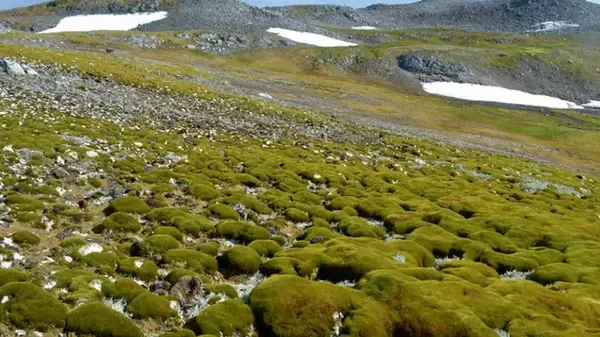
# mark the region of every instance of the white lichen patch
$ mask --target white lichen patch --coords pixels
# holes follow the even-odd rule
[[[404,263],[406,262],[406,257],[405,255],[401,253],[397,253],[393,258],[393,260],[397,262]]]
[[[501,279],[504,280],[527,280],[532,273],[534,272],[533,270],[527,271],[523,271],[511,270],[513,271],[508,271],[500,275]]]
[[[103,302],[104,304],[112,309],[125,315],[130,317],[132,315],[127,312],[126,313],[127,301],[124,299],[103,298]]]
[[[455,256],[451,256],[453,257],[448,257],[436,258],[435,261],[435,268],[438,269],[445,264],[447,264],[454,261],[460,261],[461,259],[462,258]]]
[[[57,284],[57,281],[55,280],[46,280],[43,284],[43,288],[47,290],[54,288]]]
[[[258,272],[241,283],[228,282],[236,291],[240,299],[247,301],[250,292],[267,278],[259,272]]]
[[[336,337],[341,336],[342,329],[344,316],[342,312],[334,312],[332,316],[333,318],[334,323],[330,336],[332,337]]]
[[[100,245],[96,243],[91,243],[87,245],[82,247],[78,250],[79,254],[83,255],[84,256],[88,255],[91,253],[98,252],[98,253],[103,251],[103,247]]]
[[[98,279],[91,281],[88,285],[89,287],[97,290],[100,291],[102,290],[102,281]]]

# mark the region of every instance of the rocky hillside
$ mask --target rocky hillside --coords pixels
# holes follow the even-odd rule
[[[542,23],[551,21],[574,25],[578,25],[577,29],[596,29],[600,15],[600,5],[583,0],[485,0],[481,1],[463,0],[450,1],[434,0],[429,0],[412,4],[400,5],[374,5],[361,9],[357,9],[335,6],[304,6],[273,8],[271,9],[287,16],[298,20],[326,26],[339,27],[372,26],[385,29],[423,28],[427,27],[442,28],[457,28],[471,30],[476,30],[514,32],[521,32],[548,29]]]
[[[114,0],[96,1],[92,2],[81,0],[58,0],[50,2],[0,13],[0,21],[17,29],[35,31],[39,31],[53,27],[64,17],[85,14],[122,14],[144,12],[166,11],[169,13],[166,19],[143,26],[138,29],[154,31],[177,30],[209,30],[223,32],[243,34],[252,33],[264,33],[269,27],[278,27],[296,30],[313,31],[322,31],[317,28],[260,8],[248,5],[238,0],[226,0],[222,1],[210,0],[132,0],[126,1]]]

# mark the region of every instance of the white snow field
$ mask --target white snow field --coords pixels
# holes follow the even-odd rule
[[[353,30],[377,30],[378,28],[370,26],[360,26],[356,27],[352,27]]]
[[[105,14],[99,15],[80,15],[62,18],[56,27],[40,32],[41,33],[76,32],[99,31],[105,30],[108,31],[124,31],[133,29],[140,25],[149,23],[167,18],[167,12],[160,12],[126,14],[122,15]]]
[[[423,88],[427,93],[456,98],[465,100],[474,101],[492,102],[551,108],[560,109],[583,109],[575,103],[549,96],[536,95],[516,90],[507,89],[501,87],[487,86],[475,84],[450,82],[432,82],[430,83],[422,83]]]
[[[582,105],[583,107],[588,108],[596,109],[600,109],[600,101],[596,101],[592,100],[587,103]]]
[[[305,32],[301,32],[279,28],[269,28],[267,32],[276,34],[284,38],[300,43],[322,47],[340,47],[355,46],[358,44],[343,41],[328,37],[323,35],[312,33]]]
[[[564,21],[545,21],[547,22],[542,22],[535,25],[534,26],[535,29],[534,32],[538,32],[553,31],[559,30],[567,28],[574,28],[579,27],[579,24],[574,24],[568,23]]]

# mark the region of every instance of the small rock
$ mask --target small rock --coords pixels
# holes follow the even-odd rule
[[[61,179],[66,178],[70,175],[69,174],[65,169],[59,167],[55,167],[51,169],[50,170],[50,175],[57,179]]]
[[[203,288],[203,284],[201,280],[197,277],[193,276],[184,276],[172,287],[170,291],[170,295],[178,299],[182,303],[193,303],[198,301],[202,296],[204,292]]]
[[[30,75],[35,76],[39,75],[37,71],[36,71],[30,67],[26,65],[21,65],[21,66],[27,75]]]

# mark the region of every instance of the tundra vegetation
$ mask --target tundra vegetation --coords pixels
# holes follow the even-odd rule
[[[272,336],[283,337],[342,336],[487,337],[600,336],[600,187],[597,176],[514,156],[378,131],[377,141],[335,141],[287,135],[265,139],[240,132],[218,131],[183,120],[157,121],[116,114],[107,118],[85,115],[85,105],[66,113],[48,101],[19,100],[0,100],[0,306],[0,332],[21,330],[59,337],[60,333],[108,337]],[[335,122],[336,118],[216,92],[176,77],[183,68],[156,65],[148,59],[175,53],[162,49],[138,59],[108,56],[86,50],[58,52],[48,49],[0,44],[0,55],[46,64],[57,63],[66,72],[172,95],[176,98],[194,95],[199,99],[234,102],[232,110],[245,109],[266,115],[286,114],[299,121],[327,122],[349,134],[363,127]],[[555,112],[564,120],[521,111],[452,102],[441,112],[451,128],[468,117],[496,116],[486,124],[487,131],[557,147],[555,160],[566,162],[564,153],[580,146],[582,153],[574,165],[587,169],[600,158],[597,152],[598,122],[595,117],[569,112]],[[221,58],[185,52],[186,57],[199,57],[234,68],[259,61],[249,52]],[[39,39],[68,39],[83,50],[103,35],[63,34]],[[316,91],[332,88],[341,75],[335,72],[330,80],[322,79],[314,83]],[[316,76],[291,67],[286,76],[303,82]],[[427,100],[421,95],[403,96],[409,106]],[[346,87],[368,91],[368,84],[347,80]],[[289,51],[272,51],[272,59],[282,63]],[[434,98],[424,109],[434,109],[448,103]],[[399,37],[393,48],[409,43]],[[297,54],[318,53],[309,47]],[[560,129],[562,141],[550,135]],[[282,64],[267,61],[264,69]],[[507,126],[522,121],[521,128]],[[578,134],[587,136],[575,144]]]

